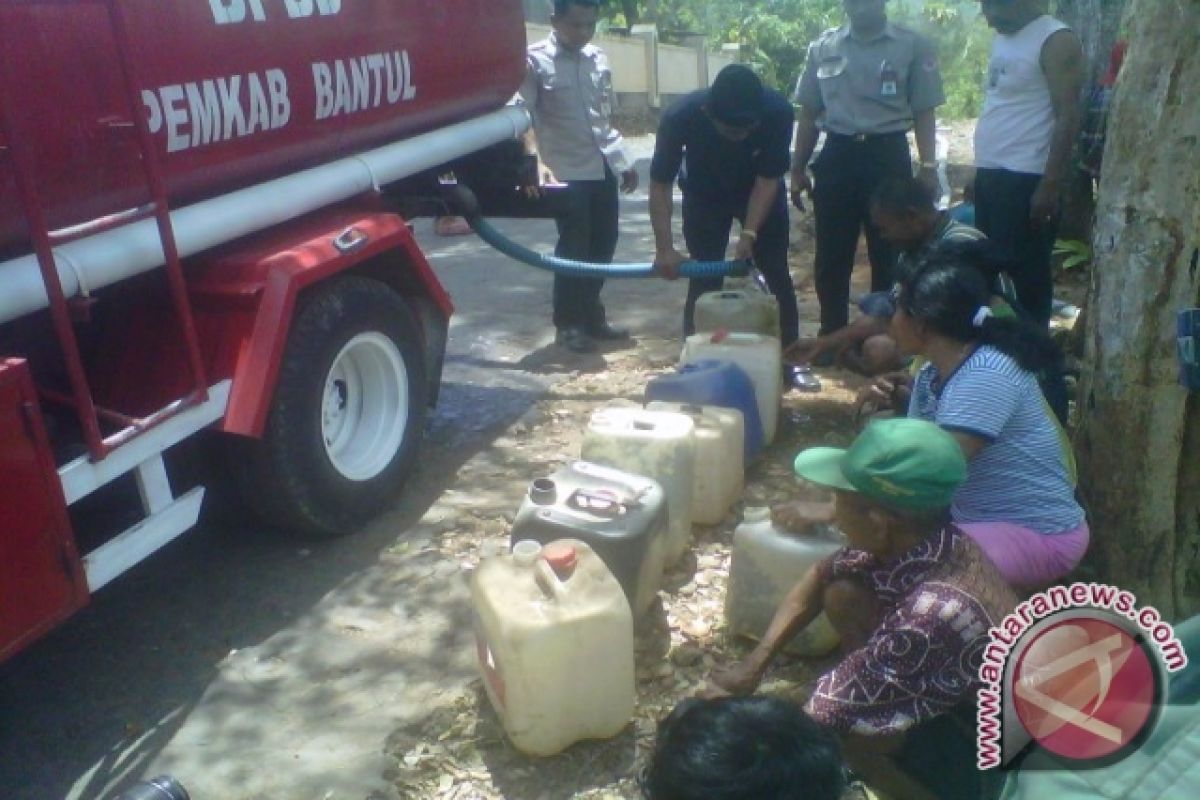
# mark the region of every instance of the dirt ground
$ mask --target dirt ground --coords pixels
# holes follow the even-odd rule
[[[816,444],[846,445],[852,437],[853,399],[863,380],[838,370],[818,370],[824,391],[814,394],[788,393],[784,398],[780,432],[774,444],[747,470],[745,495],[719,526],[694,526],[693,550],[665,578],[660,607],[639,621],[636,642],[637,708],[634,722],[616,739],[581,743],[552,758],[532,759],[519,754],[507,741],[478,681],[445,701],[428,717],[394,731],[387,744],[392,765],[388,776],[402,797],[448,800],[484,799],[639,798],[635,779],[653,743],[657,722],[680,700],[700,690],[711,667],[737,658],[748,646],[727,633],[722,616],[732,534],[744,506],[772,504],[795,495],[798,486],[789,465],[797,450]],[[607,369],[577,372],[561,383],[515,426],[493,443],[486,459],[476,459],[478,474],[459,474],[459,482],[477,486],[491,502],[474,505],[471,513],[429,545],[445,558],[472,570],[484,541],[506,542],[515,507],[510,492],[488,490],[498,483],[506,485],[513,473],[537,474],[578,453],[583,426],[593,410],[608,403],[639,400],[649,377],[673,369],[680,350],[676,337],[640,335],[634,348],[607,354]],[[823,664],[784,658],[770,672],[763,690],[802,700],[808,684]],[[812,303],[810,217],[798,220],[792,258],[793,274],[804,304]]]
[[[718,526],[693,526],[693,550],[665,578],[660,605],[637,623],[636,652],[637,702],[634,722],[613,740],[579,743],[558,756],[534,760],[519,753],[507,741],[479,681],[442,701],[437,710],[415,723],[395,730],[388,739],[389,779],[402,797],[444,800],[558,800],[567,798],[640,799],[636,778],[653,746],[657,722],[679,701],[701,690],[712,667],[740,658],[751,644],[728,633],[723,610],[733,530],[746,506],[769,505],[794,497],[801,489],[789,466],[796,452],[811,445],[845,446],[854,436],[854,399],[866,380],[837,368],[816,370],[824,388],[818,394],[786,393],[777,439],[747,471],[744,497]],[[475,474],[459,474],[460,483],[476,485],[488,499],[430,545],[440,556],[460,564],[467,576],[477,563],[482,543],[491,540],[505,545],[515,509],[511,494],[503,490],[514,472],[530,475],[551,471],[564,460],[578,454],[584,424],[593,410],[606,404],[640,400],[648,378],[672,369],[679,358],[679,339],[668,333],[639,337],[635,347],[606,354],[605,368],[579,371],[555,386],[539,404],[495,442]],[[827,663],[782,656],[767,675],[762,691],[803,702],[812,681]],[[811,320],[816,303],[812,283],[812,217],[795,218],[791,264],[804,319]],[[1080,303],[1085,288],[1079,275],[1067,275],[1059,293],[1071,302]],[[853,292],[867,291],[869,276],[861,246]]]

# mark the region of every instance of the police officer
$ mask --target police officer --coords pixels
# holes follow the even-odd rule
[[[805,192],[813,199],[816,222],[815,284],[820,304],[822,336],[847,325],[850,278],[860,234],[865,227],[872,274],[871,291],[884,291],[890,287],[890,268],[895,255],[869,220],[870,197],[878,184],[886,178],[913,175],[906,131],[914,129],[920,161],[920,179],[936,186],[935,109],[945,100],[935,49],[927,39],[886,19],[885,0],[842,0],[849,24],[827,31],[809,47],[805,69],[797,85],[795,98],[800,105],[791,195],[798,207]],[[821,130],[825,131],[825,143],[808,176],[808,167]]]
[[[637,176],[624,149],[622,137],[611,123],[613,93],[612,76],[605,53],[590,42],[595,33],[599,0],[555,0],[551,36],[528,47],[526,77],[520,89],[520,98],[529,109],[534,120],[534,135],[526,140],[531,152],[536,152],[542,166],[539,170],[539,182],[566,181],[568,215],[557,220],[559,239],[554,253],[558,256],[593,263],[610,263],[615,251],[618,234],[617,174],[621,175],[621,190],[632,193],[637,187]],[[557,344],[577,353],[595,350],[595,339],[624,339],[628,333],[610,326],[599,298],[604,279],[554,275],[553,305]],[[531,195],[539,193],[536,184],[526,188]]]

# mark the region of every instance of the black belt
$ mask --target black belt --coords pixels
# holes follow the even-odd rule
[[[896,131],[887,133],[873,134],[867,134],[863,133],[855,134],[844,134],[832,132],[826,132],[827,137],[833,140],[839,140],[856,143],[868,143],[874,141],[886,140],[906,136],[907,131]]]

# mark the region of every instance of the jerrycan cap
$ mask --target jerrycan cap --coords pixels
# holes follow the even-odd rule
[[[528,567],[533,565],[543,550],[542,546],[536,540],[523,540],[514,544],[512,548],[512,556],[516,565],[523,567]]]
[[[532,480],[528,493],[531,501],[537,505],[551,505],[557,500],[557,488],[554,480],[547,477]]]
[[[730,333],[729,329],[721,327],[715,330],[710,339],[710,343],[717,344],[724,342],[728,338]]]
[[[578,562],[578,555],[575,547],[567,542],[560,541],[551,543],[542,548],[541,557],[544,558],[560,579],[570,578]]]
[[[756,523],[769,520],[771,519],[771,509],[767,506],[745,506],[743,513],[743,522],[750,523]]]

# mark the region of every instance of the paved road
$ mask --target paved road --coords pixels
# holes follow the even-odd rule
[[[391,510],[359,535],[332,542],[301,542],[266,533],[245,522],[208,522],[104,590],[85,612],[0,670],[0,796],[14,800],[95,800],[136,778],[170,771],[185,781],[195,800],[387,798],[382,751],[388,733],[473,676],[464,590],[454,563],[439,563],[435,556],[399,556],[395,543],[408,541],[411,553],[439,532],[441,509],[454,502],[469,503],[471,487],[455,485],[455,472],[540,397],[564,370],[548,319],[549,276],[501,259],[472,237],[440,240],[423,224],[418,231],[456,304],[440,408],[431,420],[420,473]],[[605,297],[617,320],[641,330],[673,325],[682,306],[682,285],[628,280],[606,290]],[[620,259],[645,260],[651,241],[643,196],[624,201]],[[552,246],[553,226],[543,221],[504,225],[518,240],[542,250]]]

